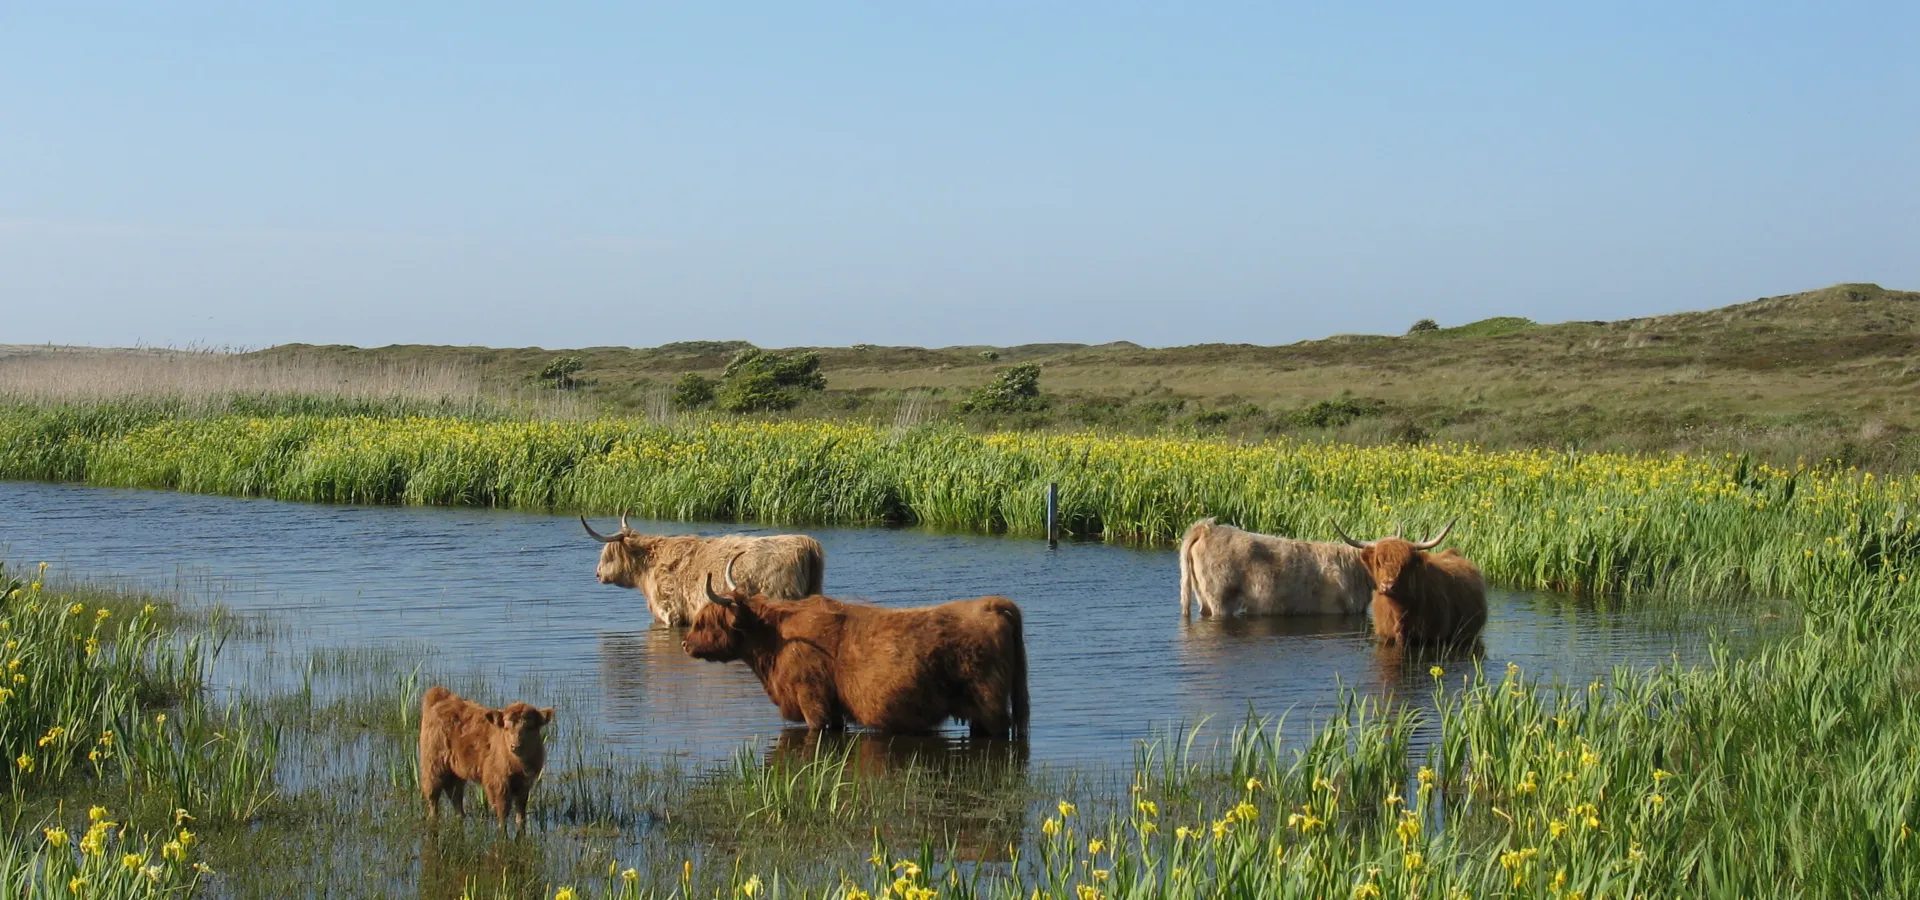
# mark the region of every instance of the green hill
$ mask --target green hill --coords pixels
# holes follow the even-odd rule
[[[1013,363],[1040,362],[1049,409],[980,424],[1001,427],[1110,427],[1141,430],[1180,427],[1242,435],[1305,432],[1361,441],[1461,439],[1497,446],[1578,446],[1600,448],[1753,451],[1764,457],[1829,456],[1895,469],[1914,465],[1913,429],[1920,428],[1920,292],[1892,291],[1870,284],[1846,284],[1702,311],[1608,322],[1538,323],[1506,316],[1405,336],[1346,335],[1279,346],[1209,344],[1151,350],[1128,343],[925,348],[863,345],[817,348],[829,389],[790,414],[892,419],[911,396],[915,415],[941,415],[946,405]],[[273,359],[320,357],[339,362],[474,366],[491,385],[519,386],[557,354],[578,354],[586,362],[579,397],[593,407],[616,412],[660,411],[667,385],[687,371],[715,377],[744,342],[711,340],[648,348],[512,349],[402,345],[370,349],[286,344],[253,355]],[[1348,412],[1328,418],[1312,411],[1344,398]]]

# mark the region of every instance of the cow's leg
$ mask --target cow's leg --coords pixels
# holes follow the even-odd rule
[[[498,830],[504,834],[507,830],[507,824],[509,812],[509,799],[507,787],[503,781],[490,781],[485,786],[486,793],[489,804],[496,814]]]
[[[803,718],[810,730],[842,730],[845,726],[844,717],[831,697],[809,691],[798,698],[798,703]]]
[[[973,691],[973,709],[969,711],[968,720],[970,737],[1004,739],[1010,735],[1012,727],[1009,696],[1003,685],[988,679],[981,683],[977,683]]]
[[[442,782],[442,791],[448,798],[456,814],[463,819],[467,816],[464,807],[464,796],[466,783],[464,779],[449,777]]]

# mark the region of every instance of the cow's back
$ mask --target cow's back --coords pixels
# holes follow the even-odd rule
[[[1241,612],[1256,615],[1355,615],[1365,610],[1372,591],[1371,579],[1359,559],[1359,551],[1343,544],[1310,542],[1216,525],[1205,535],[1205,564],[1196,566],[1197,583],[1215,585],[1210,598],[1222,614]]]
[[[658,619],[671,625],[687,625],[706,603],[706,578],[711,573],[716,590],[720,588],[727,565],[732,560],[735,583],[741,590],[776,600],[798,600],[818,593],[823,578],[824,552],[816,540],[807,535],[726,535],[714,537],[679,536],[665,539],[656,553],[654,588],[647,590],[649,605]]]
[[[966,702],[973,685],[989,679],[1018,694],[1016,718],[1024,719],[1026,678],[1022,615],[1016,603],[1003,597],[992,596],[911,609],[893,609],[855,604],[840,604],[840,622],[834,654],[835,682],[851,718],[862,723],[912,721],[905,730],[929,730]]]

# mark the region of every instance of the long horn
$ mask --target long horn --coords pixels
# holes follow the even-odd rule
[[[736,553],[733,557],[730,557],[725,567],[724,575],[726,586],[729,592],[736,592],[738,588],[732,575],[733,567],[734,563],[738,558],[740,554]]]
[[[733,608],[733,603],[731,597],[721,595],[715,592],[712,586],[711,572],[708,572],[705,577],[704,586],[706,595],[709,602],[724,608]]]
[[[587,533],[595,539],[603,543],[611,543],[619,541],[621,537],[615,536],[605,536],[595,531],[582,515],[580,520]]]
[[[1447,524],[1439,534],[1431,539],[1413,544],[1415,550],[1429,550],[1436,546],[1444,540],[1458,519],[1459,515],[1455,515]]]
[[[621,530],[624,532],[631,530],[627,522],[626,514],[623,512],[620,517],[619,521]]]
[[[1357,549],[1367,549],[1372,547],[1375,542],[1363,542],[1357,541],[1347,535],[1342,528],[1338,525],[1337,521],[1330,522],[1336,531],[1347,544]]]
[[[1399,521],[1396,521],[1392,535],[1393,538],[1401,538],[1403,534],[1403,523]]]

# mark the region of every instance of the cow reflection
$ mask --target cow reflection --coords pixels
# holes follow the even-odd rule
[[[851,770],[863,775],[886,775],[912,769],[950,774],[973,769],[999,771],[1010,769],[1023,772],[1029,757],[1029,743],[1024,740],[977,739],[940,733],[924,734],[892,734],[868,731],[827,732],[794,727],[783,729],[764,756],[767,764],[798,764],[825,757],[847,756]]]
[[[889,798],[881,803],[900,806],[881,827],[883,840],[905,846],[939,833],[953,844],[954,859],[981,862],[1007,862],[1025,837],[1025,807],[1029,746],[1026,740],[977,739],[943,734],[900,735],[865,731],[833,732],[796,727],[783,729],[765,753],[765,765],[793,766],[846,759],[846,779]]]
[[[1391,701],[1404,693],[1413,697],[1423,698],[1431,695],[1435,680],[1432,669],[1439,668],[1447,676],[1457,678],[1463,674],[1472,672],[1484,655],[1484,648],[1477,641],[1469,648],[1421,648],[1375,644],[1372,653],[1376,693]]]

